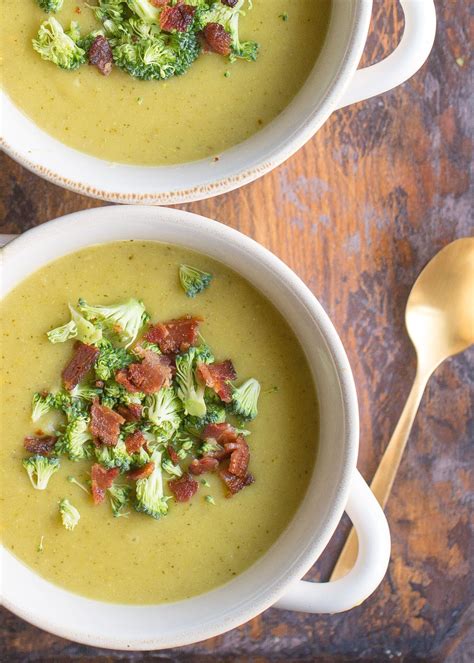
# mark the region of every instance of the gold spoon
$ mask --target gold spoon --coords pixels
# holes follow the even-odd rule
[[[405,319],[408,332],[417,354],[417,370],[413,385],[399,420],[372,481],[371,488],[383,509],[390,494],[400,463],[425,387],[434,370],[446,359],[468,348],[474,341],[474,238],[464,238],[452,242],[435,255],[422,271],[415,283],[408,298]],[[357,558],[358,546],[356,532],[352,529],[331,575],[331,581],[341,578],[351,570]]]

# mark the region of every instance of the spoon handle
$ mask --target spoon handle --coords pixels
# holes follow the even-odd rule
[[[414,382],[398,422],[370,485],[372,491],[380,504],[384,508],[390,494],[401,460],[429,375],[425,372],[421,373],[418,367]],[[352,528],[330,577],[330,581],[336,580],[346,575],[353,567],[357,559],[358,547],[357,535],[353,527]]]

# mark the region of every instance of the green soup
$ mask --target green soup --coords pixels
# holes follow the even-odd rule
[[[239,61],[232,64],[225,58],[214,54],[202,54],[185,75],[160,82],[135,80],[115,67],[109,77],[102,76],[95,67],[85,65],[74,71],[65,71],[42,59],[32,48],[31,42],[46,14],[40,10],[34,0],[3,0],[0,27],[0,73],[2,85],[15,104],[43,129],[67,145],[101,158],[124,163],[156,165],[175,164],[213,156],[245,140],[274,119],[289,103],[302,86],[315,63],[325,38],[330,12],[330,0],[254,0],[253,9],[240,19],[242,38],[260,42],[261,52],[256,62]],[[99,27],[83,0],[65,0],[63,10],[54,16],[67,28],[71,19],[79,21],[83,32]],[[281,19],[286,11],[289,20]]]
[[[273,544],[292,519],[306,491],[316,455],[318,422],[317,398],[305,356],[291,329],[271,303],[241,277],[218,262],[183,249],[154,242],[128,241],[94,246],[55,260],[24,280],[0,304],[1,326],[1,408],[0,501],[1,539],[8,550],[45,578],[69,590],[99,600],[137,604],[173,601],[203,593],[233,578],[254,563]],[[36,429],[30,418],[32,393],[60,385],[60,372],[71,356],[71,342],[52,345],[44,333],[69,319],[67,302],[75,303],[80,296],[94,303],[114,303],[132,297],[142,298],[154,322],[190,314],[204,317],[201,332],[218,360],[232,358],[240,381],[254,376],[262,383],[258,418],[249,423],[250,469],[256,482],[228,500],[218,474],[206,474],[210,486],[201,486],[188,504],[171,503],[168,515],[159,521],[132,510],[128,518],[114,518],[108,502],[95,506],[88,495],[67,480],[68,475],[81,476],[90,466],[61,459],[61,470],[53,475],[46,490],[34,490],[20,461],[26,456],[22,439]],[[179,284],[177,272],[180,263],[192,264],[215,275],[210,287],[194,299],[187,298]],[[80,510],[81,520],[72,532],[63,528],[58,513],[58,502],[66,497]],[[205,500],[206,494],[214,497],[215,505]],[[37,550],[43,536],[43,551]]]

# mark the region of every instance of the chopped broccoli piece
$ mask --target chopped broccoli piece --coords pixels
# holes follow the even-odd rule
[[[151,395],[147,398],[148,404],[146,411],[148,419],[165,434],[169,437],[179,428],[181,421],[181,417],[182,407],[181,402],[177,397],[172,387],[166,387]]]
[[[178,477],[181,477],[183,474],[182,468],[178,465],[174,465],[171,461],[172,460],[164,460],[162,463],[162,469],[170,475]]]
[[[40,55],[45,60],[49,61],[66,70],[73,70],[77,68],[86,61],[86,56],[85,52],[63,29],[60,23],[53,16],[42,23],[37,34],[36,38],[32,40],[33,47]]]
[[[102,389],[95,387],[90,387],[92,386],[78,384],[72,389],[70,393],[73,398],[78,399],[85,401],[91,402],[102,394]]]
[[[62,8],[64,0],[37,0],[39,7],[44,11],[48,13],[54,13],[59,12]]]
[[[129,346],[133,343],[142,327],[149,319],[143,303],[139,300],[132,298],[122,304],[112,305],[108,306],[102,305],[93,306],[88,304],[82,299],[79,300],[78,306],[81,311],[89,321],[100,323],[111,332],[118,336],[121,342],[125,343],[125,347]]]
[[[90,322],[82,316],[69,304],[71,315],[71,320],[66,324],[47,332],[48,340],[52,343],[61,343],[73,338],[77,338],[78,340],[91,345],[99,342],[102,337],[102,330],[96,327]]]
[[[258,55],[259,49],[258,43],[253,41],[241,41],[239,35],[239,18],[242,13],[242,8],[244,4],[244,0],[239,0],[232,8],[220,2],[214,2],[207,11],[203,11],[199,13],[199,19],[202,27],[209,23],[220,23],[231,36],[231,53],[230,57],[231,61],[240,58],[249,61],[255,61]]]
[[[151,459],[154,463],[154,469],[150,476],[144,479],[139,479],[136,483],[136,503],[135,507],[137,511],[146,513],[156,519],[167,514],[169,497],[164,496],[161,463],[161,453],[157,450],[153,452]]]
[[[80,514],[76,507],[71,504],[68,499],[62,499],[59,505],[59,510],[63,525],[67,530],[71,531],[75,528],[78,523],[80,518]]]
[[[108,492],[110,497],[110,502],[112,509],[114,517],[127,517],[129,513],[124,513],[123,509],[129,502],[129,496],[131,491],[131,487],[127,485],[119,485],[114,483],[111,487],[108,488]]]
[[[42,394],[37,392],[33,395],[32,404],[32,411],[31,418],[33,422],[37,421],[48,412],[56,407],[56,400],[54,395],[50,393]]]
[[[137,15],[140,19],[146,23],[153,24],[159,23],[160,10],[149,1],[151,0],[126,0],[126,3],[132,12]]]
[[[208,440],[204,442],[203,443],[200,448],[199,451],[202,455],[206,455],[212,452],[215,452],[221,450],[222,448],[216,441],[212,440]]]
[[[184,424],[185,430],[192,434],[198,437],[207,424],[212,423],[223,423],[226,419],[226,411],[224,406],[220,403],[208,402],[206,398],[206,412],[205,416],[201,418],[195,417],[187,417]]]
[[[128,392],[125,388],[114,381],[110,381],[105,385],[102,400],[102,404],[106,405],[111,408],[118,404],[128,405],[131,404],[140,404],[145,398],[145,394],[142,392]],[[105,364],[104,369],[105,371]]]
[[[187,352],[176,357],[176,372],[177,394],[183,403],[185,414],[201,418],[205,416],[206,412],[206,404],[204,398],[205,386],[197,381],[195,374],[195,362],[197,351],[195,347],[191,347]]]
[[[88,494],[90,494],[90,492],[87,487],[80,483],[75,477],[70,475],[70,476],[67,477],[68,482],[70,482],[72,484],[76,485],[82,490]]]
[[[36,455],[23,460],[23,466],[27,472],[33,488],[40,490],[45,490],[51,477],[59,468],[60,464],[58,458],[50,458],[40,455]]]
[[[176,451],[178,456],[180,460],[184,460],[187,456],[192,450],[194,446],[194,440],[185,432],[180,432],[174,439],[174,446],[178,447]]]
[[[199,293],[208,287],[212,279],[212,275],[211,274],[194,267],[183,264],[179,268],[179,279],[182,287],[188,297],[193,298]]]
[[[214,505],[216,504],[214,498],[212,496],[208,495],[206,495],[205,498],[206,502],[210,504]]]
[[[134,462],[134,458],[128,453],[124,440],[120,438],[119,439],[116,445],[112,447],[108,447],[104,445],[99,447],[95,447],[94,451],[98,462],[108,469],[117,467],[123,472],[127,471]]]
[[[75,461],[82,460],[91,456],[91,443],[93,439],[89,429],[89,416],[81,414],[71,416],[63,434],[57,444],[56,447],[57,452],[67,454],[70,460]]]
[[[96,17],[99,21],[104,22],[108,20],[120,23],[124,18],[124,6],[125,0],[97,0],[98,2],[97,6],[89,6],[93,11]]]
[[[258,399],[260,392],[260,383],[252,377],[238,388],[233,387],[232,392],[232,412],[245,421],[253,420],[257,415],[258,412],[257,407]]]
[[[37,547],[37,552],[42,553],[44,550],[44,535],[42,535],[40,539],[40,541]]]
[[[133,355],[124,348],[116,347],[109,341],[105,339],[102,339],[99,344],[100,353],[96,361],[94,368],[96,376],[99,380],[106,381],[113,377],[116,371],[125,368],[134,361]]]

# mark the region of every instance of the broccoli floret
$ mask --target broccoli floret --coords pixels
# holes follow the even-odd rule
[[[186,432],[181,432],[176,435],[173,441],[173,443],[176,448],[176,452],[180,460],[184,460],[187,456],[194,448],[194,441],[192,437]]]
[[[98,345],[100,352],[94,366],[97,379],[104,381],[106,381],[113,377],[116,371],[125,368],[134,361],[133,355],[124,348],[116,347],[109,341],[103,338]]]
[[[127,517],[129,513],[124,513],[123,509],[129,502],[129,496],[131,491],[131,487],[127,485],[119,485],[114,483],[108,490],[111,505],[114,517]]]
[[[87,487],[79,482],[75,477],[71,475],[67,477],[68,482],[72,484],[76,485],[82,490],[88,494],[90,494],[90,492]]]
[[[147,23],[154,24],[159,23],[160,10],[149,1],[151,0],[126,0],[126,3],[132,12],[138,16],[141,20]]]
[[[134,458],[128,453],[124,440],[120,437],[116,445],[112,447],[103,446],[95,447],[94,451],[98,462],[108,469],[117,467],[123,472],[127,471],[134,462]]]
[[[143,512],[157,519],[167,514],[169,497],[164,496],[161,463],[161,452],[155,450],[150,458],[154,463],[154,469],[150,476],[144,479],[139,479],[136,483],[136,502],[135,507],[137,511]]]
[[[149,320],[149,316],[142,301],[132,298],[122,304],[106,306],[102,305],[92,306],[87,304],[84,300],[80,299],[78,305],[79,309],[89,321],[98,322],[119,338],[121,342],[125,343],[125,347],[130,346],[136,338],[143,325]]]
[[[193,298],[199,293],[209,286],[213,276],[211,274],[191,266],[182,264],[179,268],[179,277],[181,285],[188,297]]]
[[[252,420],[258,415],[257,405],[260,392],[260,385],[258,381],[253,378],[251,378],[237,388],[233,386],[232,391],[232,402],[231,411],[243,420],[248,421]]]
[[[32,411],[31,418],[33,422],[37,421],[48,412],[56,407],[56,403],[54,395],[50,393],[44,394],[38,393],[34,393],[32,401]]]
[[[76,69],[86,61],[86,56],[85,52],[70,36],[66,34],[61,25],[53,16],[42,23],[36,37],[32,42],[34,50],[38,52],[43,59],[49,61],[66,70],[72,70]]]
[[[170,461],[172,460],[163,460],[162,463],[162,469],[168,474],[172,476],[180,477],[183,475],[183,471],[181,467],[179,465],[175,465]]]
[[[131,404],[140,404],[145,398],[145,394],[142,392],[129,392],[123,387],[114,381],[110,381],[105,385],[103,393],[102,404],[109,406],[108,407],[113,408],[118,404],[128,405]]]
[[[59,12],[62,8],[64,0],[37,0],[39,7],[44,11],[48,13],[54,13]]]
[[[75,461],[82,460],[91,456],[91,443],[93,439],[89,429],[89,416],[80,413],[79,415],[70,417],[69,421],[62,436],[56,445],[56,452],[60,453],[67,454],[70,460]]]
[[[73,398],[77,399],[81,399],[84,401],[91,402],[102,394],[102,390],[99,388],[78,384],[69,392]]]
[[[119,23],[123,22],[124,16],[124,6],[125,0],[98,0],[97,6],[89,6],[93,11],[97,19],[102,22],[110,20]]]
[[[244,4],[244,0],[240,0],[232,7],[225,5],[220,2],[214,2],[209,9],[199,12],[199,20],[202,27],[209,23],[220,23],[231,36],[231,53],[230,57],[231,61],[240,58],[250,61],[255,61],[258,55],[259,47],[258,43],[251,41],[241,41],[239,37],[239,18],[242,13],[242,8]]]
[[[214,423],[223,423],[226,419],[226,411],[221,402],[219,403],[211,402],[210,404],[206,399],[206,412],[205,416],[201,418],[195,417],[187,417],[184,425],[187,432],[198,437],[207,424]]]
[[[72,531],[78,523],[80,518],[80,514],[76,507],[71,504],[68,499],[62,499],[59,505],[59,510],[61,517],[63,526],[68,530]]]
[[[182,403],[176,396],[172,387],[161,388],[158,392],[149,396],[147,400],[148,404],[146,411],[148,419],[159,429],[169,437],[179,428],[181,421]]]
[[[204,398],[205,386],[197,381],[195,374],[195,363],[197,352],[196,347],[191,347],[187,352],[176,357],[176,374],[177,394],[183,404],[185,414],[201,418],[205,416],[206,412],[206,404]]]
[[[74,338],[90,345],[98,343],[102,337],[102,330],[94,325],[82,316],[69,304],[69,309],[71,313],[71,320],[66,324],[47,332],[48,340],[52,343],[61,343]]]
[[[58,470],[60,465],[58,458],[50,458],[40,455],[36,455],[23,460],[23,466],[26,470],[30,479],[32,485],[35,489],[42,490],[46,489],[50,479],[54,473]]]

